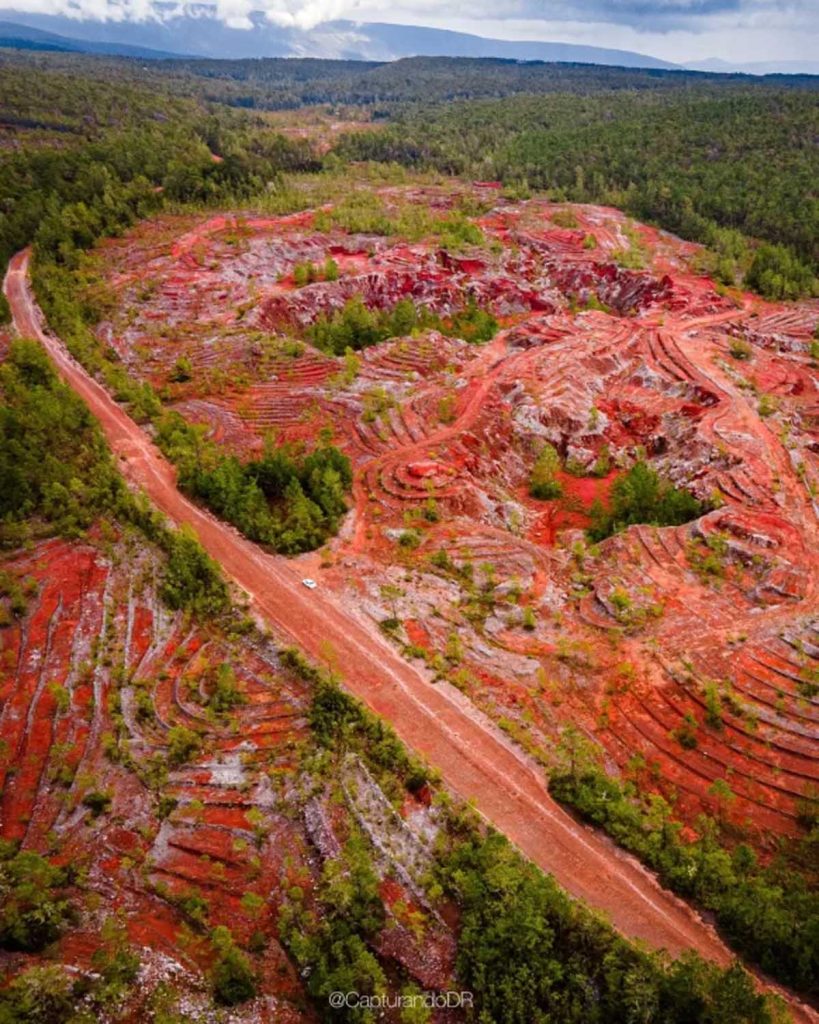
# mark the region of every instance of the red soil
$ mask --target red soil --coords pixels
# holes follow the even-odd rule
[[[812,306],[773,306],[750,296],[723,297],[685,265],[696,248],[646,228],[649,269],[629,272],[611,262],[611,252],[624,247],[623,215],[605,208],[575,207],[579,230],[555,229],[549,203],[499,203],[479,223],[500,249],[444,260],[432,245],[391,245],[378,238],[362,266],[362,239],[311,234],[310,215],[279,219],[212,219],[156,253],[148,269],[160,288],[126,329],[113,322],[109,339],[133,370],[160,382],[183,351],[196,363],[192,383],[180,386],[180,411],[210,423],[216,436],[241,451],[257,446],[265,429],[309,440],[327,422],[355,463],[354,511],[321,570],[314,554],[292,564],[264,556],[178,496],[171,472],[145,438],[48,336],[45,341],[63,371],[100,418],[128,473],[174,518],[193,522],[206,546],[253,596],[262,615],[312,653],[326,657],[329,643],[350,687],[394,723],[402,737],[437,763],[449,784],[468,797],[569,889],[608,910],[622,930],[676,950],[692,945],[720,960],[725,954],[709,933],[641,872],[555,808],[521,752],[447,688],[432,688],[365,622],[393,616],[379,590],[388,579],[400,588],[396,611],[410,642],[442,655],[454,630],[464,649],[451,667],[460,688],[528,751],[548,761],[562,723],[575,722],[604,746],[610,769],[624,768],[636,752],[661,769],[645,783],[678,794],[680,810],[691,822],[702,807],[713,811],[712,782],[726,777],[736,797],[728,812],[763,848],[768,837],[796,833],[795,803],[816,775],[816,700],[799,693],[817,655],[817,523],[809,488],[817,485],[817,382],[806,351],[818,314]],[[308,348],[299,356],[276,353],[270,364],[254,348],[253,330],[287,320],[291,331],[358,291],[374,306],[388,305],[407,290],[442,313],[469,290],[510,324],[482,348],[434,335],[388,342],[362,353],[358,378],[350,385],[333,378],[342,365]],[[603,480],[561,475],[566,497],[561,502],[536,502],[526,494],[530,466],[544,439],[587,467],[607,448],[616,465],[626,466],[640,445],[662,470],[706,499],[718,493],[725,505],[693,525],[657,530],[637,526],[591,552],[575,546],[594,498],[605,499],[616,470]],[[457,566],[469,563],[480,586],[487,562],[498,601],[480,625],[465,615],[466,594],[453,574],[430,571],[426,556],[442,549]],[[302,260],[341,250],[352,254],[339,282],[282,290],[277,276]],[[18,325],[36,331],[36,317],[24,287],[25,260],[17,259],[7,285]],[[106,248],[112,279],[124,280],[150,234]],[[151,359],[136,351],[153,314],[179,325],[177,339],[151,338]],[[246,372],[249,381],[199,398],[216,368]],[[751,376],[780,403],[771,417],[762,417],[746,380]],[[410,523],[421,531],[421,548],[407,555],[392,539]],[[675,738],[687,712],[697,721],[698,747],[686,750]],[[721,725],[709,725],[705,703],[712,682],[721,692]],[[738,362],[728,353],[734,334],[752,343],[752,362]],[[218,313],[235,333],[208,346]],[[367,391],[390,395],[375,417],[367,413]],[[320,590],[309,596],[298,583],[307,574],[320,577]],[[719,550],[715,575],[700,567],[711,550]],[[438,522],[417,516],[435,498]],[[430,191],[422,197],[436,207],[453,199]],[[523,606],[534,612],[534,628],[521,629]],[[611,310],[574,311],[590,298]],[[171,678],[157,706],[172,706]],[[241,235],[237,247],[224,242],[225,231]],[[587,233],[597,237],[597,249],[582,248]]]

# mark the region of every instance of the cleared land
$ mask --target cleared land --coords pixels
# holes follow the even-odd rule
[[[18,332],[41,339],[61,372],[99,419],[127,477],[175,522],[188,522],[270,625],[340,672],[348,687],[393,724],[401,737],[440,769],[445,780],[572,893],[605,911],[624,933],[676,952],[691,948],[724,963],[729,954],[712,930],[633,861],[553,804],[537,762],[554,758],[561,727],[573,721],[604,746],[611,766],[632,772],[634,754],[642,754],[647,786],[676,790],[688,820],[714,804],[713,781],[727,778],[734,798],[727,812],[765,848],[765,834],[797,834],[796,803],[816,778],[816,698],[807,689],[815,663],[816,563],[816,382],[808,347],[818,314],[812,307],[775,307],[741,294],[723,295],[686,268],[695,248],[629,222],[614,210],[500,202],[491,187],[471,189],[488,210],[474,217],[484,239],[452,252],[427,239],[411,244],[315,224],[313,213],[282,218],[216,217],[205,222],[148,224],[103,248],[107,283],[117,301],[99,334],[133,373],[168,389],[171,404],[237,453],[257,451],[271,428],[283,439],[310,441],[327,425],[355,465],[354,511],[329,550],[290,561],[265,553],[179,494],[171,468],[147,436],[44,328],[27,283],[27,254],[15,258],[5,284]],[[502,328],[488,344],[474,347],[436,330],[384,342],[360,353],[355,366],[303,343],[312,322],[359,294],[374,309],[390,309],[404,297],[446,319],[471,298],[496,316]],[[721,505],[686,527],[632,528],[590,550],[580,531],[639,446],[673,479]],[[529,497],[527,483],[536,454],[547,440],[560,452],[562,497],[546,503]],[[451,210],[454,195],[446,190],[383,190],[383,200]],[[332,257],[339,279],[296,287],[294,268]],[[693,716],[699,743],[689,750],[674,737]],[[462,570],[468,563],[484,597],[478,610]],[[171,380],[181,357],[192,364],[188,382]],[[708,704],[712,686],[718,690],[720,722]],[[321,582],[315,593],[300,584],[308,574]],[[606,472],[590,473],[605,453]]]

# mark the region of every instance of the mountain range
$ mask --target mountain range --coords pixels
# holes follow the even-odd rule
[[[429,27],[345,21],[326,22],[308,31],[274,25],[260,11],[249,15],[250,28],[231,27],[217,18],[213,7],[206,4],[159,4],[152,6],[153,17],[140,21],[81,20],[62,15],[39,14],[10,9],[0,10],[0,46],[21,49],[100,53],[147,59],[180,56],[237,59],[267,57],[309,57],[375,61],[389,61],[410,56],[496,57],[526,61],[587,63],[625,67],[670,69],[681,66],[634,51],[542,41],[506,41]],[[819,74],[819,61],[767,62],[756,64],[732,64],[716,59],[684,65],[690,69],[712,72],[763,74],[780,73]]]

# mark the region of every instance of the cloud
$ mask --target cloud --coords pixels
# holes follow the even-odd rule
[[[358,6],[357,0],[310,0],[268,0],[262,5],[267,20],[283,27],[309,30],[324,22],[356,16],[355,12]]]
[[[229,27],[252,31],[254,14],[281,28],[308,31],[333,20],[425,25],[508,39],[542,40],[632,49],[677,61],[715,56],[742,61],[771,59],[812,59],[819,50],[819,3],[815,0],[471,0],[468,5],[456,0],[394,0],[387,6],[383,0],[129,0],[0,0],[18,10],[112,21],[163,19],[171,12],[200,13],[210,10]]]
[[[470,23],[478,24],[482,21],[512,20],[547,23],[565,22],[628,25],[639,31],[669,30],[673,28],[696,30],[706,28],[713,18],[728,17],[738,26],[762,19],[767,22],[769,28],[799,26],[819,30],[819,7],[815,0],[547,0],[472,0],[468,7]],[[408,13],[440,22],[446,18],[465,21],[464,5],[457,3],[441,3],[434,0],[399,0],[397,6]],[[361,0],[345,4],[351,17],[350,7],[366,8],[370,20],[386,20],[376,16],[379,10],[384,11],[383,4]],[[389,13],[389,21],[398,21],[394,7]]]

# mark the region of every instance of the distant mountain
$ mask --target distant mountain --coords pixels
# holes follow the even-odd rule
[[[786,60],[742,63],[736,64],[717,58],[712,58],[702,61],[685,64],[686,69],[713,73],[763,75],[779,74],[796,75],[819,75],[819,60]]]
[[[138,22],[81,20],[58,15],[35,14],[9,9],[0,11],[0,19],[4,19],[2,35],[9,37],[9,22],[52,37],[39,40],[41,48],[70,49],[148,57],[182,55],[232,59],[285,56],[384,61],[413,56],[496,57],[524,60],[572,62],[645,68],[674,68],[670,63],[635,52],[561,43],[504,41],[427,27],[341,21],[324,23],[309,31],[279,27],[268,22],[261,11],[251,14],[252,29],[231,28],[216,18],[213,6],[203,4],[156,4],[157,18]],[[21,44],[36,44],[38,40],[21,33]]]
[[[180,55],[123,43],[113,42],[97,42],[70,37],[9,21],[0,21],[0,47],[42,51],[95,53],[151,59],[167,58]]]

